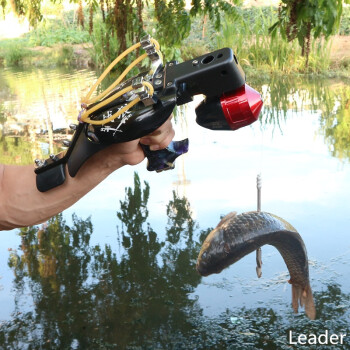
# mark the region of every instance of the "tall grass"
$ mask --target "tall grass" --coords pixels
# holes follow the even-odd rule
[[[103,69],[110,65],[110,63],[115,60],[119,53],[119,42],[115,34],[112,36],[107,24],[103,22],[101,16],[99,16],[94,19],[93,31],[90,38],[92,43],[92,47],[90,53],[93,63],[98,68]],[[138,57],[144,52],[141,50],[135,50],[125,57],[117,64],[113,70],[116,74],[120,73]],[[128,73],[127,77],[130,77],[140,72],[140,70],[146,70],[149,65],[150,61],[149,59],[145,59]],[[127,40],[127,47],[131,47],[134,43]]]
[[[87,30],[83,30],[75,25],[65,25],[61,22],[57,20],[46,21],[42,23],[35,29],[28,33],[25,38],[28,42],[28,46],[42,46],[51,47],[57,44],[77,44],[84,43],[89,41],[89,34]]]
[[[268,29],[277,21],[276,9],[271,7],[265,8],[238,9],[235,15],[230,17],[226,16],[223,21],[223,25],[221,30],[217,35],[217,43],[219,47],[227,46],[233,48],[242,66],[260,68],[267,71],[288,73],[295,72],[318,72],[326,70],[330,66],[329,49],[328,42],[322,41],[313,42],[309,58],[309,65],[306,69],[305,57],[301,57],[301,50],[296,40],[292,42],[286,42],[278,32],[272,39]]]
[[[26,45],[20,41],[4,40],[0,42],[0,61],[4,61],[5,66],[20,66],[33,55],[28,49]]]
[[[36,28],[18,38],[0,40],[0,63],[6,66],[35,65],[41,66],[46,65],[50,66],[55,65],[69,65],[74,63],[73,48],[69,48],[68,45],[73,44],[85,43],[90,41],[90,39],[88,31],[79,29],[74,23],[64,22],[59,19],[47,19],[39,24]],[[54,47],[50,54],[47,54],[47,50],[36,51],[30,49],[37,46]]]
[[[106,24],[101,20],[103,19],[99,18],[94,21],[93,31],[90,38],[92,44],[92,48],[90,52],[92,60],[95,66],[102,68],[102,67],[106,67],[117,57],[117,53],[119,48],[119,42],[115,36],[111,36]]]

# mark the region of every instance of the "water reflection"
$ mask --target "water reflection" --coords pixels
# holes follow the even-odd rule
[[[321,333],[326,328],[335,333],[350,333],[349,318],[350,294],[344,294],[338,284],[329,284],[325,290],[314,293],[317,307],[317,321],[310,321],[304,315],[294,316],[288,304],[281,313],[266,306],[254,309],[238,308],[229,310],[215,317],[204,317],[201,307],[192,293],[202,280],[195,270],[195,262],[201,242],[210,229],[201,232],[200,238],[197,224],[193,219],[189,202],[175,193],[166,206],[168,220],[164,234],[153,230],[148,221],[148,202],[150,190],[148,183],[141,183],[139,176],[134,174],[134,188],[126,188],[124,200],[120,202],[120,210],[116,213],[122,225],[114,235],[119,237],[121,252],[117,257],[114,247],[89,244],[93,229],[90,217],[84,220],[73,215],[71,225],[67,224],[62,215],[56,216],[40,227],[29,227],[20,230],[21,244],[18,250],[11,252],[8,263],[14,273],[15,307],[11,320],[0,324],[0,348],[21,349],[176,349],[248,349],[290,349],[287,340],[288,329],[292,329],[294,333]],[[343,349],[350,349],[348,339]]]
[[[0,72],[0,126],[2,149],[0,161],[10,164],[15,163],[27,164],[32,163],[35,158],[42,158],[49,154],[58,152],[62,146],[62,140],[69,138],[70,131],[68,125],[76,120],[77,112],[80,108],[81,95],[86,91],[95,78],[95,72],[84,70],[75,72],[60,70],[49,71],[37,69],[18,72],[14,70],[7,69]],[[12,154],[13,143],[17,145],[21,142],[15,139],[19,137],[24,141],[23,146],[16,149],[16,155]]]
[[[273,125],[279,128],[282,133],[287,117],[287,112],[292,111],[301,115],[303,111],[308,110],[320,112],[319,129],[318,133],[323,136],[326,143],[332,156],[336,157],[342,160],[350,160],[350,90],[348,82],[333,80],[308,77],[282,76],[271,76],[269,80],[254,81],[254,86],[257,90],[262,91],[264,103],[264,108],[261,118],[261,126]]]
[[[27,143],[23,149],[31,148],[31,155],[18,154],[24,163],[31,163],[33,159],[42,157],[60,150],[62,140],[69,137],[67,127],[71,122],[75,122],[81,99],[95,80],[97,74],[92,71],[83,70],[79,71],[64,71],[58,70],[48,71],[35,69],[31,71],[21,71],[5,70],[0,72],[0,114],[1,144],[5,137],[25,136]],[[260,122],[263,129],[272,125],[283,132],[288,115],[291,111],[301,116],[304,110],[316,111],[320,112],[319,129],[318,133],[323,136],[328,147],[331,155],[343,160],[349,160],[350,154],[349,130],[350,120],[350,89],[347,81],[334,80],[303,76],[277,76],[273,75],[268,77],[264,76],[247,82],[263,94],[264,107]],[[10,156],[0,160],[14,163],[20,160]],[[104,81],[102,89],[113,80],[113,75],[110,81]]]
[[[94,348],[100,344],[104,346],[116,344],[124,349],[126,345],[158,344],[164,349],[169,334],[179,334],[190,331],[193,327],[187,320],[192,312],[200,312],[196,301],[187,297],[200,282],[200,277],[195,271],[194,264],[199,247],[193,238],[195,224],[192,218],[189,204],[186,199],[177,197],[176,193],[167,207],[168,218],[167,235],[171,240],[160,241],[157,234],[147,222],[148,212],[147,206],[149,190],[147,182],[142,189],[139,177],[135,174],[134,189],[126,188],[126,196],[117,215],[122,221],[121,241],[125,251],[118,258],[110,246],[90,246],[89,242],[93,229],[90,218],[83,220],[73,216],[73,225],[68,225],[60,214],[39,229],[35,227],[21,229],[22,242],[19,253],[13,251],[8,263],[15,273],[16,307],[13,321],[3,327],[2,336],[2,344],[13,346],[30,343],[36,348],[43,346],[59,348],[66,348],[75,343],[81,349]],[[26,314],[20,305],[29,298],[33,300]]]
[[[342,159],[350,160],[350,91],[350,87],[348,86],[337,88],[337,92],[333,108],[327,116],[322,115],[321,122],[321,129],[330,150],[332,156]]]

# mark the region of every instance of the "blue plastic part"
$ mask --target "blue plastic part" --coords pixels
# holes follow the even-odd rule
[[[175,165],[174,163],[176,158],[181,155],[188,152],[189,145],[189,141],[186,137],[186,139],[179,141],[172,141],[167,148],[161,150],[153,151],[150,150],[149,146],[140,144],[145,154],[148,159],[147,170],[152,171],[160,172],[166,170],[174,169]]]

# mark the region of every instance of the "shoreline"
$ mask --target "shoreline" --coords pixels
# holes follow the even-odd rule
[[[41,68],[68,67],[81,69],[88,68],[94,69],[98,68],[94,62],[92,56],[93,47],[92,43],[87,42],[79,44],[56,44],[51,47],[43,46],[26,47],[22,48],[17,61],[15,59],[14,64],[5,63],[5,56],[0,47],[0,67],[16,67],[23,68],[34,67]],[[330,53],[330,66],[328,70],[320,72],[312,72],[298,71],[287,73],[283,71],[270,70],[268,66],[257,67],[246,65],[243,66],[244,71],[249,72],[249,76],[264,75],[280,75],[278,74],[289,75],[316,76],[331,78],[341,78],[350,79],[350,35],[336,35],[331,38]],[[14,40],[13,46],[17,45]]]

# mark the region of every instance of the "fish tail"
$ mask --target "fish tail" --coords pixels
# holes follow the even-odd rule
[[[299,285],[293,284],[292,285],[292,306],[295,313],[299,312],[298,311],[299,305],[305,308],[305,312],[309,319],[314,320],[316,316],[316,311],[315,307],[311,288],[309,283],[307,283],[307,284],[304,288]]]

